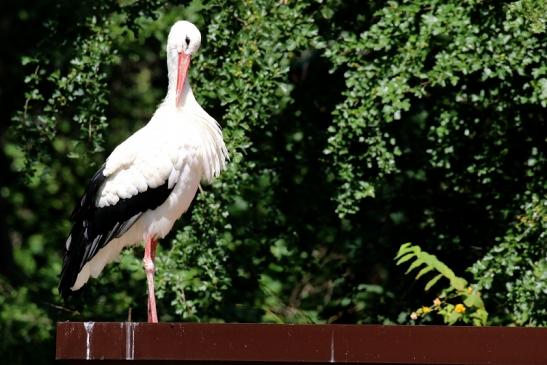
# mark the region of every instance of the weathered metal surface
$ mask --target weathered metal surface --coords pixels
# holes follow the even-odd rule
[[[259,363],[263,364],[284,363],[302,363],[315,364],[341,362],[372,364],[547,364],[547,328],[412,326],[345,325],[292,325],[246,324],[145,323],[66,322],[57,324],[56,359],[78,364],[83,360],[102,360],[106,363],[116,363],[137,359],[141,363],[177,364],[184,363]]]

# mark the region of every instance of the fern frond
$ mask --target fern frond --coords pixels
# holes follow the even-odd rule
[[[406,243],[401,245],[395,258],[397,266],[407,262],[412,261],[404,274],[408,274],[414,270],[421,268],[415,278],[418,279],[424,275],[433,271],[439,272],[438,274],[428,281],[424,290],[428,290],[433,286],[443,277],[449,280],[451,288],[461,291],[466,289],[467,281],[460,277],[456,276],[452,270],[435,256],[424,251],[419,246]]]

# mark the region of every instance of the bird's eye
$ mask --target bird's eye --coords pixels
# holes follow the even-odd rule
[[[190,38],[187,36],[186,35],[185,42],[188,47],[190,43]]]

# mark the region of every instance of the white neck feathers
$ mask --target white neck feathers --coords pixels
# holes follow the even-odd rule
[[[166,97],[156,113],[161,110],[166,112],[171,116],[164,122],[171,123],[187,123],[192,124],[193,128],[196,132],[199,145],[203,169],[202,181],[210,182],[224,170],[226,166],[226,161],[229,157],[223,138],[221,129],[219,125],[199,104],[195,98],[188,80],[186,79],[181,96],[180,105],[176,108],[176,80],[177,78],[176,57],[170,57],[168,52],[168,89]]]

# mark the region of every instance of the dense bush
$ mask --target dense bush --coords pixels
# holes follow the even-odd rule
[[[192,62],[190,78],[198,101],[222,124],[231,159],[228,171],[196,197],[192,208],[161,243],[158,260],[159,312],[161,320],[377,323],[415,323],[410,315],[417,306],[432,303],[440,291],[425,292],[392,261],[402,243],[413,242],[445,263],[472,286],[470,293],[480,293],[490,324],[547,325],[547,275],[546,124],[547,91],[546,2],[542,0],[506,2],[470,0],[464,1],[193,1],[178,5],[166,1],[76,2],[66,0],[49,7],[21,7],[14,11],[22,24],[35,26],[40,31],[29,38],[22,59],[25,85],[24,99],[12,107],[13,119],[2,144],[4,170],[9,172],[0,189],[1,205],[11,214],[3,215],[14,271],[2,271],[0,307],[1,331],[13,336],[0,342],[0,351],[13,354],[30,342],[51,355],[54,320],[124,320],[130,307],[134,320],[145,320],[145,286],[140,247],[123,253],[119,264],[110,265],[98,280],[91,281],[80,296],[62,304],[56,289],[69,213],[92,172],[115,146],[147,121],[164,95],[166,83],[164,44],[171,24],[182,17],[196,22],[204,37],[202,48]],[[442,323],[439,318],[426,314],[420,321]],[[20,355],[10,355],[9,360],[23,362]]]

